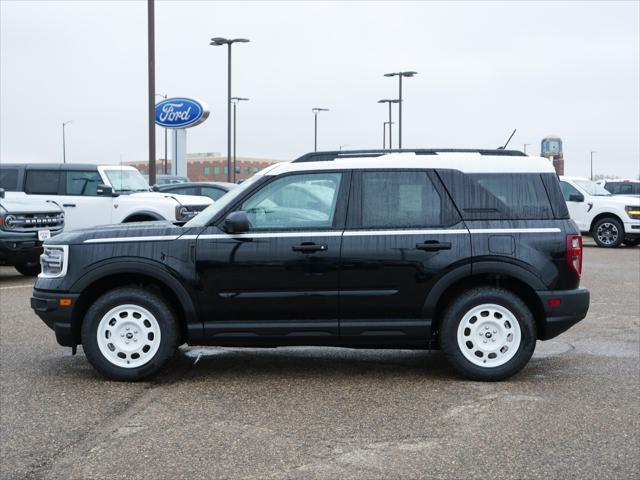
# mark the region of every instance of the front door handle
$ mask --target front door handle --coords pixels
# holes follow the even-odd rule
[[[312,253],[320,251],[327,251],[329,247],[325,244],[318,244],[307,242],[305,242],[299,245],[292,246],[292,250],[297,252],[306,253]]]
[[[427,251],[431,251],[446,250],[451,249],[451,242],[441,242],[432,240],[428,240],[421,244],[416,244],[416,249],[421,250]]]
[[[76,204],[63,204],[63,207],[76,207]]]

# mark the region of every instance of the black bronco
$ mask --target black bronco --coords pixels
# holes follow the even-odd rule
[[[579,287],[582,264],[582,241],[579,230],[569,217],[556,174],[548,160],[503,150],[485,151],[414,150],[410,151],[319,152],[269,167],[230,192],[184,225],[161,222],[122,224],[68,232],[46,242],[41,272],[30,300],[33,309],[55,333],[59,344],[74,348],[81,343],[88,360],[102,375],[119,380],[138,380],[154,374],[173,356],[179,344],[254,347],[273,347],[289,345],[322,345],[355,348],[441,348],[455,370],[470,379],[499,380],[515,374],[527,364],[538,340],[552,339],[585,317],[589,306],[589,291]]]

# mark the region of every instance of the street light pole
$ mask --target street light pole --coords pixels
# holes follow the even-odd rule
[[[163,172],[166,176],[167,172],[167,163],[168,162],[167,157],[167,129],[165,126],[164,131],[164,157],[163,168]],[[165,99],[165,101],[168,97],[168,95],[166,94],[157,94],[155,95]]]
[[[396,72],[384,74],[385,77],[390,77],[399,76],[399,97],[398,99],[399,105],[398,126],[399,124],[398,133],[398,148],[401,149],[402,147],[402,104],[403,100],[402,93],[402,81],[403,77],[412,77],[418,73],[414,71],[408,71],[406,72]]]
[[[236,109],[238,102],[243,101],[248,101],[250,98],[236,97],[231,98],[233,105],[233,183],[237,182],[236,181]]]
[[[227,100],[227,181],[231,182],[232,175],[231,172],[231,105],[231,97],[231,82],[232,74],[231,76],[232,54],[232,43],[246,43],[250,41],[244,38],[230,39],[219,37],[211,38],[210,45],[215,46],[228,45],[228,77]]]
[[[391,129],[391,125],[395,123],[393,122],[392,122],[387,121],[383,122],[383,150],[386,149],[386,131],[388,125],[390,130]]]
[[[155,51],[154,0],[148,0],[147,6],[148,20],[148,114],[148,139],[149,155],[148,164],[149,184],[153,186],[156,182],[156,160],[155,137]]]
[[[65,130],[65,126],[73,121],[71,120],[62,123],[62,133],[63,153],[63,163],[66,163],[66,145]]]
[[[330,110],[326,108],[314,107],[312,111],[314,115],[314,152],[318,151],[317,150],[317,131],[318,113],[324,111],[328,111]]]
[[[594,177],[593,170],[593,154],[598,152],[596,151],[591,151],[590,154],[590,178],[593,182]]]
[[[392,127],[391,125],[393,124],[392,119],[392,103],[399,103],[399,99],[382,99],[377,102],[380,103],[388,103],[388,110],[389,110],[388,114],[389,118],[387,123],[389,124],[389,149],[392,149]]]

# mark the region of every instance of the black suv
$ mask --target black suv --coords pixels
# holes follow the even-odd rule
[[[548,160],[502,150],[469,152],[418,150],[407,152],[344,152],[309,154],[293,162],[273,165],[234,189],[183,226],[163,221],[106,226],[66,233],[46,242],[41,261],[44,270],[36,282],[31,303],[34,311],[54,330],[59,344],[74,347],[82,343],[87,358],[99,372],[112,379],[137,380],[155,373],[169,360],[180,344],[255,347],[294,345],[326,345],[356,348],[441,348],[456,370],[470,379],[503,380],[526,366],[537,341],[554,338],[587,315],[589,291],[579,288],[582,258],[582,237],[568,213],[557,178]]]

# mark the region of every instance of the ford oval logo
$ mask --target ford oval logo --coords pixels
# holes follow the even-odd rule
[[[193,99],[183,98],[169,98],[156,104],[155,109],[155,120],[156,124],[166,128],[186,128],[195,126],[205,121],[210,113],[205,103]]]

